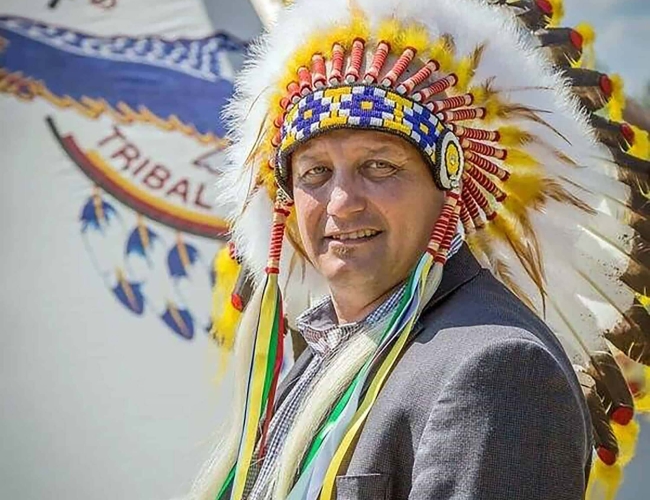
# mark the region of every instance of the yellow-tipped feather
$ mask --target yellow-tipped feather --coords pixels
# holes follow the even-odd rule
[[[404,27],[399,38],[399,46],[398,51],[400,52],[408,47],[413,48],[418,54],[422,53],[430,46],[430,42],[427,31],[423,26],[416,24]]]
[[[552,6],[553,9],[552,16],[549,22],[549,26],[554,27],[558,27],[562,21],[564,17],[565,13],[564,5],[563,4],[563,0],[549,0],[549,2]]]
[[[508,105],[500,100],[497,94],[493,94],[487,101],[482,104],[482,105],[486,110],[485,122],[489,123],[495,120],[505,117],[509,113],[510,109]]]
[[[214,270],[216,278],[216,282],[213,290],[212,303],[212,323],[211,334],[225,350],[230,351],[234,344],[236,330],[241,314],[232,304],[231,299],[231,295],[235,287],[240,269],[240,265],[235,260],[230,257],[230,252],[228,246],[224,246],[219,252],[215,258],[214,263]]]
[[[488,224],[486,228],[489,233],[505,242],[519,258],[524,270],[539,293],[543,303],[545,294],[543,272],[541,265],[541,257],[538,250],[538,245],[528,217],[526,208],[516,213],[510,210],[500,210],[498,216]],[[524,299],[529,303],[528,296]],[[538,313],[542,312],[535,308]],[[506,207],[505,203],[502,208]]]
[[[440,65],[440,70],[446,73],[452,71],[454,64],[454,49],[449,38],[443,37],[434,42],[429,51],[429,58],[437,61]]]
[[[642,393],[639,397],[635,398],[635,407],[637,412],[646,413],[650,413],[650,367],[644,367],[644,387]]]
[[[626,466],[631,461],[634,456],[639,433],[639,424],[634,420],[633,420],[624,426],[620,425],[613,421],[611,422],[612,428],[619,444],[619,453],[617,463],[622,467]]]
[[[618,75],[611,75],[610,77],[612,84],[612,94],[607,106],[607,110],[609,114],[610,119],[616,121],[623,121],[623,113],[626,104],[625,100],[624,85],[622,78]]]
[[[507,148],[515,148],[529,143],[533,141],[533,137],[529,133],[512,126],[505,126],[498,129],[499,135],[500,135],[499,142],[501,144]]]
[[[386,41],[390,41],[392,50],[396,50],[396,47],[393,47],[394,41],[398,39],[400,34],[401,26],[399,22],[394,18],[390,18],[390,19],[381,23],[378,29],[376,34],[376,38],[377,42]]]
[[[628,153],[629,154],[644,160],[650,160],[650,140],[649,133],[635,126],[631,126],[635,134],[634,137],[634,142]]]
[[[516,216],[511,212],[507,210],[499,210],[499,215],[486,226],[486,230],[494,236],[498,236],[502,240],[509,241],[507,240],[518,241],[521,237],[521,230]]]
[[[623,476],[623,469],[631,460],[634,456],[639,432],[639,424],[633,420],[629,424],[622,426],[612,421],[611,425],[619,446],[619,453],[616,464],[610,466],[606,465],[597,457],[592,466],[592,471],[587,491],[587,500],[594,500],[603,498],[606,500],[614,500],[622,482]]]
[[[505,162],[513,167],[511,171],[521,168],[531,167],[535,167],[539,166],[539,162],[529,154],[521,150],[512,148],[508,149],[508,153]]]
[[[649,315],[650,313],[650,296],[648,296],[644,294],[639,293],[635,293],[635,296],[637,300],[646,311]]]
[[[476,48],[472,54],[462,57],[458,63],[455,72],[458,78],[458,82],[456,88],[459,93],[465,93],[471,83],[480,60],[483,50],[483,46]]]
[[[368,21],[366,17],[360,12],[356,12],[352,18],[351,23],[349,27],[349,32],[351,36],[348,37],[347,44],[344,44],[344,47],[348,48],[351,46],[351,42],[356,38],[360,38],[366,42],[369,38],[370,34],[370,30]],[[310,56],[313,55],[313,51]]]
[[[617,463],[612,466],[605,465],[599,458],[596,458],[593,463],[586,496],[586,500],[615,500],[617,493],[622,481],[622,469]]]
[[[578,63],[579,66],[589,69],[594,69],[596,61],[594,48],[594,44],[596,36],[593,27],[587,23],[580,23],[573,29],[580,34],[583,40],[582,57]]]
[[[542,199],[543,177],[537,169],[531,168],[516,168],[511,170],[511,174],[507,181],[502,183],[502,188],[508,195],[502,206],[507,210],[517,214],[528,207],[534,208]]]
[[[492,88],[492,79],[487,82],[477,86],[472,87],[467,91],[474,97],[474,105],[481,106],[486,103],[496,96],[498,92]]]

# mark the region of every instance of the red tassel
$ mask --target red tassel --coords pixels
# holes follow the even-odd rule
[[[406,48],[402,53],[388,73],[386,75],[382,81],[382,86],[394,86],[397,81],[407,68],[415,56],[415,51],[410,48]]]
[[[461,200],[461,205],[460,218],[463,225],[465,229],[466,233],[470,234],[476,230],[475,226],[470,215],[464,200]]]
[[[498,166],[492,162],[483,157],[473,153],[470,151],[465,151],[465,159],[469,162],[485,171],[490,174],[494,175],[503,181],[507,181],[510,175],[508,171]]]
[[[289,210],[284,206],[276,203],[273,216],[273,221],[271,233],[271,238],[267,266],[265,270],[267,274],[279,274],[279,266],[284,236],[286,219],[289,215]]]
[[[345,80],[348,83],[354,83],[360,79],[360,72],[364,54],[365,44],[364,40],[357,38],[353,41],[349,64],[346,71]]]
[[[481,215],[480,208],[474,199],[472,198],[467,190],[463,189],[462,192],[462,198],[463,202],[467,209],[472,219],[474,226],[478,229],[484,227],[485,223]]]
[[[453,73],[439,80],[438,80],[427,87],[416,92],[412,95],[412,99],[418,102],[425,102],[429,99],[443,92],[453,86],[457,84],[458,80],[457,76]]]
[[[320,54],[313,54],[311,63],[312,71],[312,82],[313,88],[319,89],[325,87],[327,82],[326,73],[326,68],[325,61],[324,57]]]
[[[484,156],[493,157],[501,160],[505,160],[507,154],[506,150],[482,143],[463,138],[461,141],[461,147],[466,151],[472,151],[479,154]]]
[[[452,204],[445,204],[442,210],[438,220],[440,223],[435,225],[431,237],[431,241],[439,245],[442,241],[446,232],[446,226],[451,218],[451,214],[453,210]]]
[[[463,94],[465,95],[456,96],[432,102],[430,109],[435,113],[449,109],[453,109],[470,106],[473,104],[474,99],[471,94]]]
[[[273,137],[272,136],[271,143],[274,148],[275,148],[279,147],[281,143],[281,133],[279,129]]]
[[[470,196],[474,199],[485,214],[488,220],[493,220],[496,216],[496,212],[492,208],[489,203],[472,178],[465,171],[463,174],[463,189],[467,189]]]
[[[296,104],[300,99],[301,92],[300,85],[296,82],[292,80],[287,86],[288,97],[291,103]]]
[[[447,259],[452,240],[457,231],[460,208],[457,203],[447,226],[447,230],[440,246],[439,250],[434,258],[434,261],[444,265]]]
[[[381,41],[377,46],[371,65],[364,77],[364,83],[371,84],[376,82],[383,67],[384,66],[390,51],[390,45],[386,41]]]
[[[299,82],[300,93],[303,97],[312,91],[311,83],[312,85],[312,77],[310,72],[308,68],[302,65],[297,71]]]
[[[468,163],[466,170],[468,173],[478,184],[495,197],[496,201],[501,202],[505,200],[506,194],[490,179],[486,175],[482,173],[480,169],[469,164]]]
[[[440,67],[438,61],[430,60],[412,76],[397,86],[396,91],[404,95],[412,93],[413,89],[429,78]]]
[[[613,411],[611,416],[612,420],[618,424],[623,426],[628,425],[634,416],[634,409],[626,406],[622,406],[617,408]]]
[[[333,46],[332,59],[332,66],[330,74],[329,81],[332,85],[341,83],[342,77],[343,77],[342,73],[345,56],[345,51],[342,45],[336,42]]]
[[[470,128],[451,123],[449,127],[456,136],[460,138],[464,138],[482,141],[494,142],[498,142],[500,139],[500,135],[498,131],[494,131]]]
[[[452,110],[442,111],[440,114],[442,120],[446,122],[461,121],[477,119],[481,119],[485,117],[486,113],[485,108],[480,107],[478,108],[464,108],[456,110]],[[427,106],[431,105],[431,102]]]
[[[599,446],[597,449],[597,455],[606,465],[611,466],[615,464],[617,460],[616,454],[612,451],[608,449],[603,446]]]
[[[459,194],[454,191],[448,192],[440,215],[434,227],[426,250],[435,258],[436,257],[447,232],[448,226],[453,217],[454,211],[459,199]]]

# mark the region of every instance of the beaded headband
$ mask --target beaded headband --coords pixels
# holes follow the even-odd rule
[[[319,134],[338,128],[348,128],[383,131],[405,138],[420,150],[431,169],[438,189],[446,190],[459,187],[464,163],[460,141],[429,108],[403,96],[391,89],[362,84],[356,84],[318,90],[304,97],[289,111],[282,127],[282,136],[276,169],[276,181],[288,196],[292,196],[289,159],[296,147]]]

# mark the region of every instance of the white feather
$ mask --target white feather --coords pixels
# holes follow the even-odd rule
[[[549,63],[509,10],[496,8],[475,0],[358,0],[354,3],[365,13],[372,27],[378,26],[382,20],[394,16],[406,25],[411,21],[425,26],[432,41],[447,33],[454,38],[458,56],[471,54],[478,45],[486,46],[472,84],[480,84],[494,77],[493,85],[507,101],[537,110],[548,126],[522,119],[506,121],[540,138],[544,145],[530,144],[524,149],[537,158],[549,177],[556,178],[571,191],[589,199],[590,204],[624,222],[628,212],[615,201],[629,199],[629,188],[617,180],[609,152],[597,143],[584,113],[571,93],[565,80]],[[227,152],[228,166],[219,184],[220,200],[233,207],[229,215],[238,249],[259,279],[266,264],[270,234],[272,203],[263,188],[249,199],[250,188],[261,165],[244,165],[257,140],[279,82],[283,77],[288,59],[312,34],[348,22],[350,15],[348,0],[301,0],[284,11],[271,31],[255,43],[246,66],[237,79],[235,96],[226,111],[232,145]],[[313,298],[322,296],[327,290],[324,282],[309,263],[289,277],[287,271],[296,251],[285,241],[281,266],[281,280],[286,291],[285,302],[292,318]],[[556,149],[581,165],[589,162],[589,167],[569,166],[558,159],[551,149]],[[516,280],[522,288],[531,288],[523,269],[518,269]],[[579,307],[592,310],[595,298],[586,293]],[[549,238],[547,244],[559,241],[556,235],[541,232],[541,238]],[[507,261],[513,269],[520,268],[514,255],[507,255]],[[589,326],[597,330],[603,325],[598,325],[592,314]],[[611,319],[606,315],[597,321],[608,323]],[[588,192],[571,184],[584,187]]]

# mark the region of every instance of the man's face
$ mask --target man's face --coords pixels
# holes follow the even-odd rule
[[[388,133],[342,129],[326,133],[308,141],[294,152],[291,159],[295,207],[299,231],[307,255],[316,268],[326,279],[333,293],[338,289],[356,287],[360,293],[374,293],[379,297],[405,279],[426,248],[433,226],[440,214],[445,195],[436,188],[428,166],[417,149],[405,140]]]

